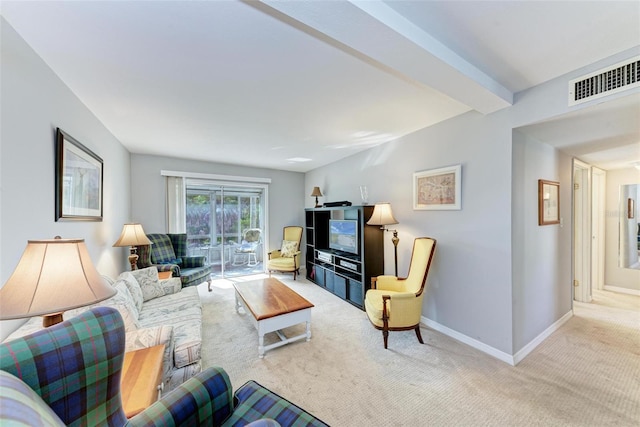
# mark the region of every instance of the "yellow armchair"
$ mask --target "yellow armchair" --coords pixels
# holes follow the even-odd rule
[[[299,273],[301,253],[300,246],[303,228],[299,226],[287,226],[283,228],[283,243],[280,249],[270,251],[268,254],[267,268],[270,277],[272,271],[285,272],[293,272],[293,278],[295,279]]]
[[[436,246],[436,240],[428,237],[415,238],[408,277],[404,278],[386,275],[372,278],[372,288],[367,291],[365,298],[365,308],[368,318],[376,329],[382,330],[385,350],[387,348],[389,331],[398,331],[415,330],[419,342],[423,344],[419,326],[422,309],[422,303],[426,289],[426,280]]]

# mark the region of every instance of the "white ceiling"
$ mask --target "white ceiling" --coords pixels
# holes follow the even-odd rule
[[[114,1],[1,1],[0,13],[114,135],[133,153],[154,154],[304,172],[471,110],[489,113],[510,105],[513,94],[640,44],[640,1],[586,1],[389,1],[385,2],[303,1]],[[626,101],[607,103],[558,119],[519,129],[608,170],[640,159],[639,97],[627,97]]]

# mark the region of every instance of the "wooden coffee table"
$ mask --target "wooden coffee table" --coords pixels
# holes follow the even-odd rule
[[[236,299],[236,312],[241,307],[252,314],[259,339],[258,354],[261,359],[266,351],[303,339],[311,340],[311,309],[314,305],[273,277],[251,281],[234,283]],[[288,338],[280,330],[306,321],[306,333]],[[265,346],[264,343],[264,334],[275,331],[281,341]]]

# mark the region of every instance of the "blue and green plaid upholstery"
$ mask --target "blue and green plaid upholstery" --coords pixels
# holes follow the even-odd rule
[[[77,317],[32,334],[0,345],[0,369],[19,378],[35,391],[66,425],[122,425],[127,421],[121,405],[120,390],[120,381],[124,350],[124,323],[117,310],[107,307],[99,307],[83,313]]]
[[[205,370],[181,385],[142,412],[131,419],[128,425],[137,427],[162,425],[167,426],[175,425],[186,426],[220,426],[225,419],[229,416],[232,410],[232,390],[228,374],[221,368],[213,367]]]
[[[146,268],[152,266],[156,266],[160,272],[165,271],[172,271],[172,276],[181,278],[182,286],[185,287],[199,284],[210,279],[211,267],[205,263],[206,259],[202,256],[187,256],[187,235],[183,233],[175,234],[152,233],[146,235],[153,244],[138,247],[138,268]]]
[[[177,258],[187,258],[187,235],[183,233],[175,234],[169,233],[167,235],[170,240],[172,247]]]
[[[233,396],[229,377],[222,368],[213,367],[205,370],[168,393],[148,408],[127,421],[121,405],[120,384],[125,345],[125,334],[123,321],[118,311],[110,307],[96,307],[74,318],[24,337],[0,345],[0,384],[2,388],[0,395],[0,425],[56,425],[55,413],[65,425],[78,426],[106,425],[111,426],[241,426],[264,418],[276,420],[281,426],[327,426],[323,422],[283,398],[252,381],[245,384]],[[35,395],[27,392],[23,386],[29,386]],[[47,405],[53,412],[48,411],[40,405]],[[274,425],[265,421],[264,426]]]
[[[237,390],[234,395],[235,409],[231,416],[223,425],[236,427],[243,426],[254,421],[266,418],[273,419],[283,427],[327,427],[327,424],[285,399],[265,388],[254,381],[249,381]]]
[[[153,244],[151,247],[151,262],[154,264],[180,264],[181,260],[179,260],[170,238],[167,234],[161,234],[148,234],[147,236]]]

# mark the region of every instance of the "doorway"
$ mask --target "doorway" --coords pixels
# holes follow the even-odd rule
[[[212,278],[216,279],[255,274],[264,272],[264,241],[268,241],[265,236],[266,186],[253,184],[249,185],[241,183],[218,182],[198,179],[186,179],[186,223],[188,251],[189,255],[204,256],[207,264],[212,267]]]

